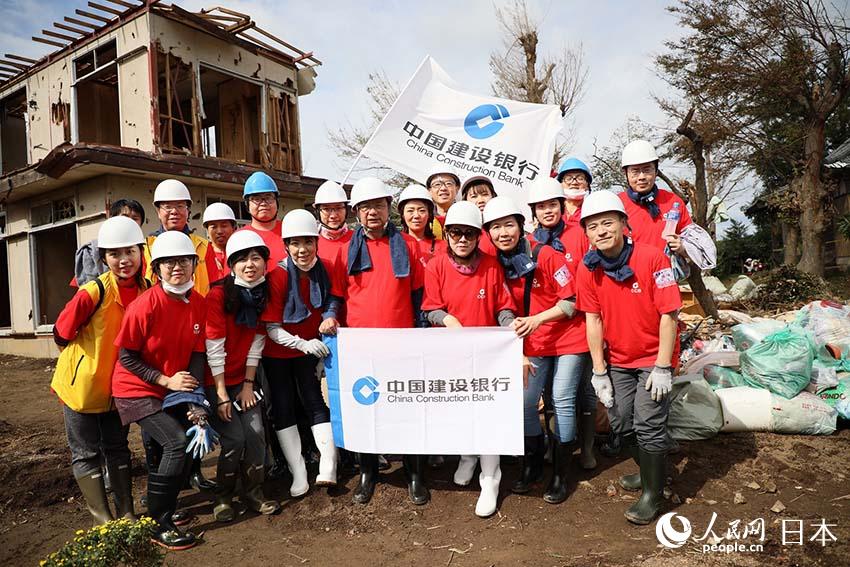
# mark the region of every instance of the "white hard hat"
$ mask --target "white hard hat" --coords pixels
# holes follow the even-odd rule
[[[545,176],[536,178],[529,188],[527,203],[529,206],[553,199],[565,199],[564,191],[561,185],[556,179]]]
[[[385,183],[379,179],[374,177],[366,177],[355,182],[352,188],[350,203],[352,207],[356,207],[360,203],[371,200],[381,198],[392,198],[388,190]]]
[[[460,225],[472,227],[480,230],[482,226],[482,217],[480,209],[474,204],[468,201],[462,201],[453,204],[448,210],[444,224],[446,227],[454,225]]]
[[[211,204],[205,209],[202,220],[203,227],[206,227],[207,223],[214,221],[227,220],[236,223],[235,215],[231,207],[224,203],[218,202]]]
[[[169,201],[187,201],[191,203],[192,198],[186,185],[180,181],[175,179],[166,179],[158,184],[155,190],[153,201],[155,205],[160,202]]]
[[[582,206],[580,220],[582,226],[586,218],[605,212],[617,212],[627,217],[622,200],[613,192],[606,190],[598,190],[590,193],[585,199]]]
[[[319,237],[319,229],[317,221],[313,215],[308,211],[304,209],[297,209],[291,211],[285,215],[282,221],[282,226],[281,235],[283,239],[304,236]]]
[[[422,200],[427,204],[433,206],[433,200],[428,191],[424,186],[417,184],[410,184],[402,191],[398,198],[398,207],[401,211],[405,202],[411,200]]]
[[[145,243],[145,238],[139,225],[133,220],[126,216],[116,216],[108,219],[102,224],[98,232],[98,238],[97,243],[99,249],[116,249]]]
[[[313,207],[323,204],[344,203],[348,204],[348,198],[342,186],[335,182],[330,180],[327,180],[319,186],[316,192]]]
[[[197,256],[194,246],[189,236],[182,232],[173,230],[171,231],[166,231],[157,236],[151,247],[151,261],[163,258],[183,256]]]
[[[268,248],[260,235],[252,230],[243,229],[235,232],[228,240],[226,246],[226,253],[228,264],[232,255],[238,252],[254,248],[264,248],[268,256]]]
[[[452,167],[445,165],[441,164],[437,164],[429,169],[425,184],[426,187],[430,187],[431,181],[433,177],[443,174],[452,176],[457,184],[460,185],[460,179],[459,177]]]
[[[524,224],[525,220],[525,216],[511,197],[504,196],[495,197],[486,203],[483,213],[483,221],[484,225],[500,218],[517,215],[523,220],[519,224]]]
[[[626,145],[622,152],[621,166],[626,167],[632,165],[647,163],[658,161],[658,157],[654,147],[649,141],[639,139],[631,142]]]

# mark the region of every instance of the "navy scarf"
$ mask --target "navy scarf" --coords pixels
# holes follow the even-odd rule
[[[616,258],[609,258],[595,250],[590,250],[584,257],[583,261],[586,267],[592,272],[599,267],[602,267],[604,273],[616,281],[621,282],[625,281],[634,275],[633,270],[627,265],[633,250],[633,245],[630,239],[626,239],[623,248],[620,253]]]
[[[255,328],[258,323],[259,314],[265,298],[266,284],[260,284],[251,289],[234,284],[238,292],[238,298],[239,302],[235,315],[235,323],[250,328]]]
[[[546,228],[541,225],[533,232],[533,237],[535,241],[541,244],[550,246],[559,252],[565,253],[565,248],[560,238],[565,229],[565,224],[562,217],[557,224],[551,229]]]
[[[655,184],[649,193],[642,194],[635,191],[630,187],[627,188],[627,193],[631,201],[638,205],[648,209],[648,212],[654,221],[661,213],[656,201],[658,194],[658,189]]]
[[[394,277],[399,278],[409,277],[410,273],[410,261],[408,248],[404,238],[391,221],[386,226],[386,234],[389,240],[390,253]],[[359,226],[354,232],[348,248],[347,271],[348,275],[355,275],[361,272],[371,270],[372,264],[366,242],[365,230],[364,226]]]
[[[287,296],[283,314],[283,323],[290,324],[300,323],[308,318],[311,313],[301,297],[299,279],[302,272],[291,258],[287,258],[285,262],[289,281]],[[309,295],[310,305],[315,309],[322,309],[330,291],[330,281],[326,270],[321,260],[317,258],[315,265],[307,273],[309,280]]]
[[[513,251],[507,254],[498,249],[497,253],[497,257],[503,268],[507,279],[516,279],[524,276],[534,271],[536,265],[531,256],[530,243],[524,238],[520,238],[518,245]]]

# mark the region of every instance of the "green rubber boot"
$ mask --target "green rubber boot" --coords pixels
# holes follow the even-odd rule
[[[627,454],[631,456],[636,464],[640,467],[636,437],[634,432],[626,433],[622,438],[622,448]],[[619,484],[624,490],[631,491],[637,491],[642,489],[640,473],[622,475],[619,479]]]
[[[638,452],[640,463],[640,472],[642,491],[640,498],[625,513],[626,519],[634,524],[643,525],[649,524],[657,517],[663,501],[663,491],[666,475],[666,452],[653,453],[638,447]]]

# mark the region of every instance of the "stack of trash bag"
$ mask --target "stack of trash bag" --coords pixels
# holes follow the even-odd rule
[[[811,333],[817,345],[826,348],[836,358],[846,357],[850,351],[850,306],[830,301],[812,301],[798,311],[796,323]]]
[[[700,373],[688,375],[678,376],[674,382],[671,394],[668,418],[668,431],[673,438],[680,441],[689,441],[710,439],[720,432],[724,422],[720,399]]]
[[[815,346],[810,335],[803,329],[794,325],[788,325],[787,327],[769,335],[740,354],[741,373],[748,384],[753,387],[766,389],[787,399],[792,398],[804,390],[811,380]]]

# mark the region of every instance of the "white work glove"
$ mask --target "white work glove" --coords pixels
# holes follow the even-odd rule
[[[660,402],[670,393],[672,386],[672,368],[655,366],[647,379],[645,387],[647,391],[651,390],[651,396],[654,401]]]
[[[591,382],[597,397],[604,407],[609,408],[613,407],[614,401],[613,396],[614,392],[612,383],[608,369],[603,374],[597,374],[594,370]]]
[[[328,356],[330,352],[329,348],[319,339],[306,340],[300,339],[300,343],[295,347],[297,348],[306,354],[321,358]]]

